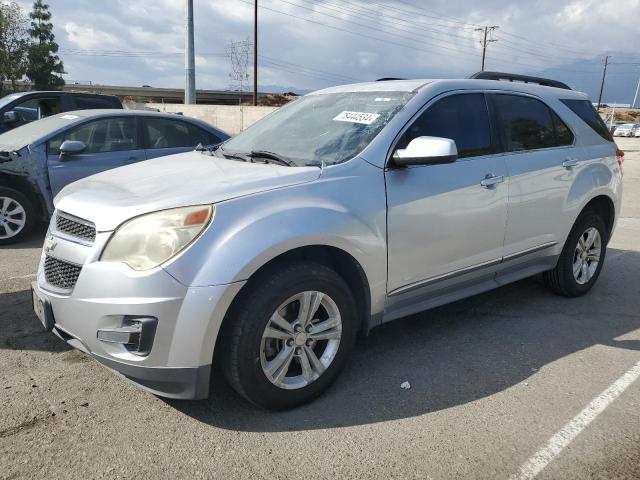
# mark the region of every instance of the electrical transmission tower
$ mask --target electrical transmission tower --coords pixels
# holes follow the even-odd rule
[[[482,46],[482,52],[481,71],[484,71],[485,69],[486,50],[489,43],[497,42],[497,40],[488,38],[491,32],[499,28],[499,26],[487,26],[480,28],[476,28],[475,31],[483,32],[483,38],[480,42]]]
[[[232,90],[247,91],[249,86],[249,76],[248,71],[249,59],[249,55],[252,50],[253,44],[249,39],[241,41],[230,41],[226,48],[226,53],[231,62],[230,87]]]

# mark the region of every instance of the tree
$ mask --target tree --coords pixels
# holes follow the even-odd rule
[[[63,64],[56,54],[59,48],[53,33],[53,26],[50,21],[52,16],[48,5],[41,0],[35,0],[32,12],[28,15],[31,19],[31,27],[29,31],[32,41],[28,53],[28,61],[27,76],[35,85],[36,89],[41,90],[56,89],[62,87],[65,83],[61,75],[65,73]]]
[[[13,90],[16,91],[16,81],[22,78],[27,71],[28,33],[27,27],[28,23],[27,18],[23,14],[19,6],[14,2],[8,3],[0,3],[0,83],[0,90],[1,92],[4,80],[7,79],[11,81]]]

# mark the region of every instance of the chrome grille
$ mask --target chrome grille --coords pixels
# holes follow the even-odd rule
[[[69,290],[74,287],[81,271],[82,267],[80,266],[63,261],[50,256],[46,256],[44,264],[44,272],[47,283],[58,288]]]
[[[56,227],[57,231],[92,242],[95,240],[96,230],[94,226],[82,222],[59,212],[56,215]]]

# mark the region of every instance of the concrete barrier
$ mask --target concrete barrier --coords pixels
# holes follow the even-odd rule
[[[167,112],[171,113],[182,112],[184,115],[196,118],[206,122],[222,130],[231,135],[235,135],[248,127],[265,116],[275,111],[278,107],[213,105],[200,105],[166,104],[149,103],[143,105],[147,108],[157,109],[162,112]]]

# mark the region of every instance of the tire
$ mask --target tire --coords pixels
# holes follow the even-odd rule
[[[604,221],[598,214],[592,211],[584,211],[577,219],[567,239],[557,264],[555,268],[542,274],[546,286],[556,294],[568,297],[577,297],[586,294],[593,286],[599,277],[605,259],[608,236]],[[599,238],[599,253],[597,264],[593,263],[597,245],[590,249],[587,244],[587,253],[583,254],[584,249],[581,245],[590,240],[589,233],[595,230]],[[574,267],[587,263],[586,270],[582,267],[576,275],[574,272]]]
[[[313,262],[301,262],[275,267],[251,280],[227,316],[221,339],[222,356],[221,361],[223,373],[231,385],[237,392],[255,405],[274,410],[291,408],[308,402],[322,394],[336,378],[343,367],[357,337],[358,319],[354,298],[344,279],[329,267]],[[303,302],[319,306],[311,317],[311,324],[306,326],[312,331],[296,332],[297,324],[303,316],[299,310]],[[290,358],[290,362],[285,361],[282,368],[274,370],[271,375],[267,372],[279,364],[279,358]],[[267,325],[271,334],[275,330],[278,338],[265,338]],[[281,314],[276,325],[271,318],[277,311]],[[330,340],[314,340],[323,332]],[[283,318],[293,331],[281,328]],[[332,318],[341,320],[338,326]],[[278,374],[286,367],[284,376]],[[315,295],[309,292],[318,292],[323,295]],[[328,324],[334,327],[323,330]],[[321,362],[320,367],[314,360]],[[307,353],[311,349],[313,356]]]
[[[35,222],[35,210],[33,204],[29,198],[19,191],[11,188],[0,186],[0,245],[5,245],[22,241],[27,234],[31,231]]]

